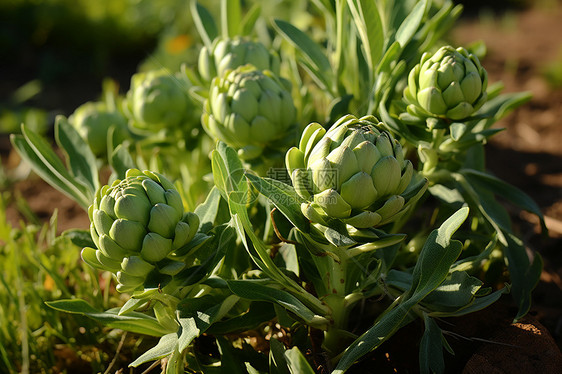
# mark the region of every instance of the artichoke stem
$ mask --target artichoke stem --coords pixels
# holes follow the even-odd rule
[[[344,250],[334,248],[333,250],[339,259],[338,263],[330,255],[323,258],[330,262],[329,267],[329,274],[324,278],[326,283],[326,288],[330,293],[323,298],[323,302],[331,309],[331,323],[325,332],[323,346],[326,350],[333,357],[342,352],[351,342],[355,337],[352,333],[347,330],[350,312],[354,304],[362,298],[360,297],[350,297],[346,293],[347,276],[347,261],[349,260]]]
[[[348,323],[349,315],[351,308],[348,306],[344,295],[329,295],[325,300],[326,304],[330,306],[332,313],[331,318],[332,322],[328,327],[324,334],[324,340],[322,344],[323,348],[328,352],[331,357],[335,357],[345,350],[345,349],[357,336],[346,330]]]
[[[445,135],[446,129],[436,129],[432,130],[432,140],[431,144],[433,149],[438,150],[440,146],[444,139]]]

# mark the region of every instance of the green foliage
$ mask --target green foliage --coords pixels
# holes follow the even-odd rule
[[[462,10],[450,0],[372,1],[292,1],[309,16],[288,21],[291,11],[280,5],[278,14],[271,20],[265,3],[223,0],[203,4],[194,0],[188,3],[199,44],[181,47],[199,51],[179,67],[135,74],[127,98],[107,84],[99,104],[114,114],[129,117],[129,131],[120,134],[107,117],[89,128],[97,137],[95,154],[89,134],[76,130],[63,115],[57,118],[54,137],[64,161],[46,138],[25,124],[11,139],[13,146],[38,175],[89,211],[91,234],[75,229],[48,243],[83,246],[82,257],[87,264],[114,272],[118,290],[129,293],[116,305],[85,295],[90,280],[82,282],[75,278],[75,289],[62,291],[47,302],[47,319],[63,311],[138,335],[159,337],[158,343],[129,359],[132,367],[161,359],[166,373],[196,372],[313,373],[311,350],[336,374],[350,370],[402,327],[420,318],[426,329],[419,343],[420,372],[445,372],[443,349],[451,352],[440,320],[482,310],[510,291],[518,307],[515,320],[527,314],[542,265],[540,255],[530,260],[499,198],[538,216],[545,232],[544,220],[538,207],[525,193],[486,172],[484,145],[498,130],[491,125],[531,97],[526,93],[502,95],[500,85],[487,85],[486,74],[478,59],[462,48],[442,47],[440,39],[453,25]],[[4,223],[6,256],[12,256],[17,240]],[[359,305],[368,302],[377,306],[354,325]],[[44,249],[35,244],[24,250],[34,265]],[[250,346],[243,339],[251,334],[267,347]],[[7,298],[21,307],[21,294],[6,291]],[[9,281],[21,288],[22,271],[15,271]],[[82,264],[72,269],[78,274],[93,274]],[[12,351],[3,349],[1,358],[9,364]],[[452,109],[428,105],[443,99]],[[486,272],[493,265],[501,268],[503,273]],[[66,248],[75,261],[79,250]],[[427,88],[439,97],[421,94]],[[24,366],[29,355],[22,351]],[[59,275],[48,273],[56,282]]]
[[[34,372],[49,371],[58,364],[57,352],[64,347],[72,352],[83,351],[89,358],[92,371],[101,369],[109,357],[110,351],[96,357],[94,347],[104,345],[115,348],[120,337],[110,333],[99,324],[85,318],[70,316],[48,307],[46,303],[62,298],[76,297],[85,299],[98,308],[103,309],[122,303],[110,290],[110,279],[81,262],[79,256],[79,248],[72,244],[70,240],[63,236],[56,236],[57,216],[55,211],[50,223],[42,226],[32,225],[13,227],[6,219],[6,203],[12,197],[3,192],[0,201],[0,266],[3,270],[0,286],[0,314],[2,322],[0,329],[0,338],[3,342],[0,351],[0,363],[7,372]],[[98,276],[106,283],[103,288],[99,285]]]

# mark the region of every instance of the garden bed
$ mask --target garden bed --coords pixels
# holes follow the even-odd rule
[[[495,136],[487,148],[487,163],[491,172],[529,194],[540,206],[550,230],[550,238],[539,235],[538,221],[529,215],[512,210],[516,228],[529,250],[539,252],[544,260],[544,269],[534,295],[534,302],[529,315],[516,324],[510,324],[512,307],[509,297],[492,307],[452,322],[451,332],[458,335],[456,339],[450,338],[456,357],[446,355],[450,371],[471,374],[490,372],[532,372],[555,373],[562,363],[562,263],[562,130],[562,87],[551,86],[543,77],[544,61],[560,61],[561,43],[558,36],[562,34],[562,5],[551,8],[533,8],[514,14],[505,15],[491,23],[476,19],[465,18],[455,29],[452,38],[462,45],[481,38],[489,49],[483,63],[489,73],[490,81],[504,81],[507,92],[532,91],[533,99],[497,124],[507,130]],[[89,229],[88,215],[71,200],[59,193],[33,174],[28,179],[16,183],[12,189],[16,196],[21,196],[40,220],[48,221],[54,211],[58,210],[58,232],[73,228]],[[422,324],[414,324],[401,330],[371,358],[379,362],[387,360],[387,372],[412,372],[418,369],[417,357],[413,358],[404,353],[417,352],[417,343],[423,331]],[[14,203],[7,208],[7,218],[15,226],[19,225],[18,221],[25,218]],[[81,359],[73,354],[65,355],[62,349],[61,360],[68,361],[69,368]],[[7,167],[13,167],[17,160],[5,158],[3,152],[3,159]],[[412,349],[406,352],[403,344],[412,344]],[[367,360],[363,363],[368,367],[372,361]]]

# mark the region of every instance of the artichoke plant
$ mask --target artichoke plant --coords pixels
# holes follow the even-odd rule
[[[172,131],[177,129],[182,130],[188,130],[196,124],[198,115],[194,104],[189,96],[186,86],[186,82],[164,69],[138,73],[132,76],[130,89],[127,93],[124,109],[133,130],[137,130],[142,133],[156,133],[162,130]]]
[[[479,59],[462,47],[455,49],[450,46],[444,46],[434,54],[424,53],[420,62],[410,72],[408,78],[408,85],[404,91],[405,101],[409,104],[407,109],[410,114],[423,118],[430,117],[442,118],[457,121],[468,118],[487,101],[487,73],[480,63]]]
[[[319,123],[312,123],[305,128],[298,147],[291,148],[286,155],[286,163],[294,188],[299,195],[308,201],[301,205],[302,212],[311,222],[325,225],[332,219],[339,219],[349,225],[359,228],[377,227],[395,221],[415,203],[427,188],[427,180],[415,174],[412,163],[404,158],[401,145],[390,133],[384,130],[376,118],[372,116],[357,118],[351,115],[342,116],[327,132]]]
[[[209,82],[216,77],[221,77],[228,70],[232,70],[244,65],[250,64],[261,70],[271,70],[275,75],[279,75],[280,65],[279,57],[273,52],[272,52],[261,43],[248,40],[242,37],[236,37],[234,38],[218,38],[214,41],[211,49],[204,46],[201,50],[199,55],[198,66],[199,74],[204,81]]]
[[[82,137],[89,145],[95,156],[102,156],[106,153],[107,147],[107,135],[111,126],[115,127],[114,140],[117,144],[121,142],[127,137],[127,121],[120,112],[109,110],[105,104],[101,102],[88,102],[78,107],[69,118],[69,123],[74,126]]]
[[[229,71],[222,77],[213,79],[210,89],[208,98],[205,102],[202,117],[202,123],[205,129],[212,137],[216,138],[237,149],[241,158],[247,160],[259,157],[265,147],[276,148],[282,145],[278,141],[285,138],[296,122],[296,111],[291,94],[280,79],[268,70],[262,71],[251,65],[245,65],[233,70]]]
[[[148,171],[140,171],[136,169],[128,169],[125,180],[116,180],[112,184],[103,186],[97,193],[93,204],[89,207],[88,212],[91,223],[90,232],[97,249],[87,247],[82,250],[82,258],[93,267],[111,271],[116,274],[118,282],[117,290],[121,292],[129,292],[142,289],[149,273],[154,272],[169,275],[174,275],[181,271],[184,264],[173,259],[171,255],[176,251],[189,244],[198,230],[199,220],[195,213],[185,212],[180,195],[171,182],[162,175]]]

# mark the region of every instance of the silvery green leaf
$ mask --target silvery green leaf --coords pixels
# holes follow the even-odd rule
[[[227,282],[231,291],[240,297],[251,300],[273,302],[292,312],[304,320],[307,324],[313,324],[321,322],[319,317],[295,297],[286,291],[266,285],[265,285],[263,281],[249,280],[231,280]]]
[[[143,354],[130,364],[129,366],[136,367],[144,363],[151,361],[157,360],[165,357],[173,353],[176,348],[178,344],[178,336],[176,332],[162,336],[161,338],[156,346],[150,349]]]
[[[194,23],[201,37],[207,48],[211,49],[212,42],[218,35],[218,29],[216,24],[212,16],[206,8],[199,4],[199,2],[195,0],[191,0],[190,4],[191,14],[192,14]]]
[[[443,310],[448,311],[460,308],[469,304],[475,296],[475,295],[482,285],[482,281],[474,277],[469,276],[466,272],[457,271],[452,273],[434,290],[423,299],[423,304],[427,306],[432,310]]]
[[[284,355],[289,368],[291,374],[314,374],[315,372],[297,346],[292,347],[292,348],[285,351]]]
[[[423,0],[416,3],[416,4],[409,14],[402,22],[396,33],[395,37],[396,41],[398,41],[402,47],[406,45],[411,39],[418,30],[426,11],[428,7],[428,0]]]
[[[219,335],[240,333],[244,331],[255,329],[265,321],[268,321],[275,317],[275,312],[272,303],[268,302],[255,301],[250,303],[248,310],[242,314],[225,320],[221,320],[216,322],[208,328],[207,333],[215,335]]]
[[[347,2],[353,16],[353,20],[357,29],[362,42],[362,46],[365,53],[369,71],[373,71],[378,64],[383,52],[383,48],[385,40],[381,18],[375,2],[366,0],[348,0]]]
[[[492,175],[484,172],[470,169],[464,169],[460,171],[466,178],[469,183],[476,184],[486,190],[495,194],[501,194],[501,196],[517,206],[534,214],[539,218],[542,229],[544,233],[547,233],[547,229],[544,222],[544,218],[540,209],[536,202],[528,195],[516,187],[507,183]]]
[[[410,289],[400,297],[379,316],[374,325],[357,339],[346,349],[332,374],[342,374],[359,359],[374,349],[378,347],[403,325],[410,322],[411,318],[409,316],[411,308],[421,301],[424,297],[441,284],[449,272],[450,267],[459,255],[462,249],[462,245],[459,241],[451,240],[452,236],[468,216],[468,208],[461,208],[448,219],[437,229],[430,234],[421,252],[420,257],[413,271],[413,281]]]
[[[272,23],[278,32],[303,54],[306,59],[306,65],[312,74],[324,82],[326,88],[331,88],[332,70],[331,64],[321,47],[306,34],[291,24],[282,20],[277,19]]]
[[[22,124],[22,135],[12,134],[10,138],[12,144],[23,159],[30,163],[34,171],[43,179],[56,189],[67,195],[85,209],[92,203],[95,191],[93,191],[86,185],[78,180],[68,171],[63,163],[51,148],[47,141],[39,135],[28,129]]]
[[[235,37],[240,35],[241,19],[241,7],[240,0],[220,0],[221,10],[221,26],[223,37]]]
[[[131,155],[123,144],[119,144],[111,153],[108,161],[113,170],[115,174],[112,179],[124,179],[126,176],[126,171],[133,168],[138,168],[134,161]]]
[[[270,199],[275,206],[295,227],[304,232],[308,232],[310,229],[309,221],[305,218],[301,212],[300,204],[304,201],[296,192],[293,187],[271,178],[263,178],[247,173],[246,176],[252,185],[261,193],[269,199]]]
[[[89,304],[84,300],[78,299],[54,300],[45,303],[50,307],[63,312],[77,314],[81,314],[93,319],[111,328],[116,328],[131,332],[153,336],[161,336],[169,332],[162,328],[155,318],[142,313],[130,312],[125,315],[119,315],[120,308],[113,308],[103,312],[96,309]]]
[[[70,170],[75,177],[85,182],[89,189],[94,193],[100,186],[98,174],[98,169],[96,159],[90,148],[74,127],[70,125],[65,117],[61,116],[57,116],[55,123],[55,139],[60,148],[65,152]]]
[[[79,247],[89,247],[96,248],[96,246],[92,239],[91,235],[89,230],[75,229],[70,229],[63,232],[61,236],[67,237],[71,240],[73,244]]]
[[[285,354],[286,350],[283,344],[274,338],[270,340],[269,365],[269,370],[271,374],[291,374]]]
[[[451,205],[456,204],[460,204],[464,203],[464,199],[460,192],[456,189],[452,189],[447,187],[442,184],[436,184],[429,187],[428,190],[431,194],[446,203]]]
[[[543,266],[542,258],[539,253],[535,253],[532,262],[528,257],[526,249],[522,242],[511,233],[507,233],[506,237],[508,244],[507,248],[505,249],[508,262],[508,268],[512,284],[511,289],[514,298],[518,305],[518,312],[513,321],[516,321],[523,317],[530,309],[532,302],[531,294],[539,281]]]
[[[472,302],[456,310],[452,311],[440,311],[430,312],[429,315],[436,318],[443,317],[457,317],[472,313],[483,309],[487,307],[497,301],[504,294],[509,293],[511,287],[507,286],[490,294],[485,296],[479,296],[474,298]]]
[[[425,313],[424,314],[425,331],[420,342],[419,358],[420,362],[420,372],[423,374],[428,374],[432,373],[439,374],[445,372],[445,366],[443,354],[444,338],[441,330],[435,321]]]
[[[451,138],[456,141],[457,141],[462,137],[465,132],[467,128],[466,124],[459,122],[455,122],[450,125]]]

